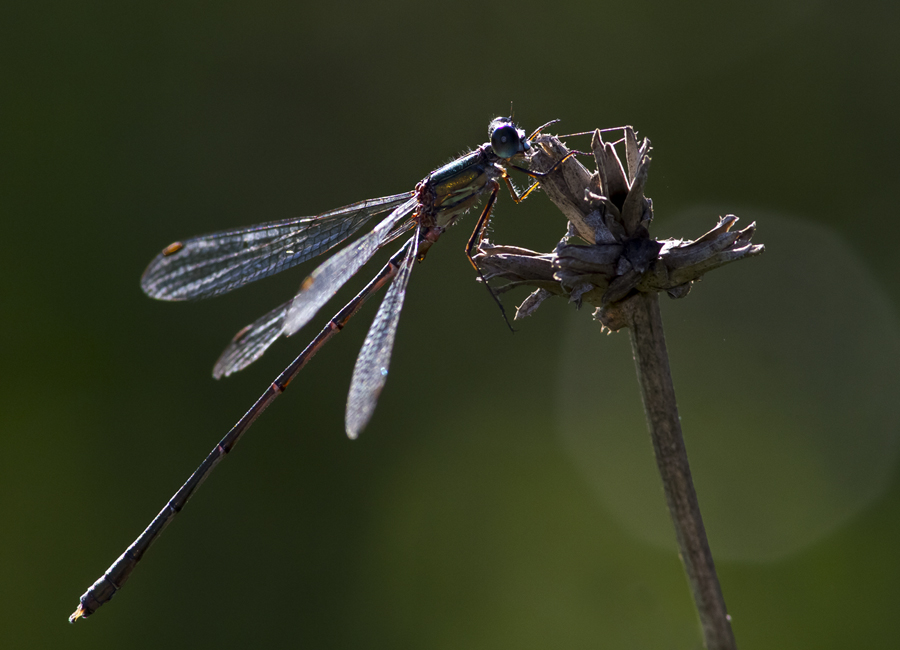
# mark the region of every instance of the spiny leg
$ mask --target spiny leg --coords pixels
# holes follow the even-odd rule
[[[515,331],[508,318],[504,307],[502,303],[491,287],[474,259],[474,253],[478,248],[482,241],[499,191],[499,184],[495,181],[490,181],[493,185],[491,193],[470,237],[467,243],[465,250],[466,255],[493,299],[499,307],[504,320],[511,331]]]
[[[563,162],[576,155],[589,155],[584,152],[573,150],[568,153],[558,161],[553,164],[550,169],[543,172],[538,172],[510,163],[507,165],[510,167],[526,174],[534,179],[540,179],[545,177],[554,172]],[[539,183],[536,183],[529,187],[523,195],[519,196],[514,192],[513,197],[517,203],[527,197]]]
[[[483,240],[499,190],[499,185],[496,181],[492,181],[493,187],[486,205],[479,218],[466,246],[466,254],[484,284],[499,307],[504,318],[511,331],[515,331],[506,314],[505,308],[497,295],[488,283],[474,259],[474,255]],[[517,191],[505,169],[502,170],[502,177],[514,202],[518,204],[523,201],[539,186],[539,182],[533,183],[521,196]],[[512,165],[510,165],[536,178],[544,177],[553,171],[568,158],[582,152],[572,151],[555,164],[546,172],[535,172]]]
[[[508,162],[507,166],[522,172],[534,179],[538,179],[538,182],[533,183],[525,192],[520,195],[512,183],[505,168],[504,167],[502,176],[515,203],[519,203],[529,196],[540,184],[539,179],[546,177],[557,169],[560,165],[571,157],[577,155],[588,155],[583,152],[575,150],[569,153],[551,166],[551,168],[543,172],[536,172],[520,166]]]
[[[487,281],[478,265],[474,259],[474,255],[483,240],[499,190],[499,183],[491,181],[493,186],[489,197],[483,210],[467,243],[465,251],[468,258],[481,280],[500,309],[503,317],[511,331],[515,331],[508,318],[504,307],[499,298]],[[536,182],[520,195],[513,184],[506,170],[504,168],[501,175],[515,204],[521,203],[540,185]],[[571,151],[557,162],[548,170],[544,172],[536,172],[511,164],[510,166],[527,174],[536,179],[546,177],[569,158],[583,152]]]

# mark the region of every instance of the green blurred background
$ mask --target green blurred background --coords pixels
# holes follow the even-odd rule
[[[650,181],[658,235],[697,237],[728,211],[757,224],[766,255],[711,274],[685,300],[662,303],[689,453],[739,648],[895,648],[900,630],[900,483],[897,478],[900,277],[894,247],[900,231],[892,198],[898,176],[898,4],[793,2],[456,3],[21,3],[3,8],[0,214],[5,232],[0,280],[0,450],[0,646],[5,648],[158,647],[469,648],[698,648],[699,628],[668,522],[643,419],[626,334],[602,336],[587,311],[551,300],[511,336],[462,253],[473,218],[444,236],[412,279],[386,390],[371,424],[356,443],[343,435],[344,402],[354,359],[376,307],[371,305],[306,368],[150,552],[121,595],[85,623],[65,624],[79,597],[146,524],[216,442],[314,333],[316,325],[278,344],[248,370],[219,383],[209,377],[213,362],[235,331],[291,296],[310,265],[216,300],[170,305],[146,299],[137,283],[146,264],[166,243],[198,233],[305,214],[409,189],[430,170],[485,140],[488,120],[510,108],[526,129],[560,117],[562,133],[631,123],[655,145]],[[549,251],[565,230],[564,220],[539,193],[520,207],[501,196],[492,239]],[[360,276],[338,297],[349,297],[366,279]]]

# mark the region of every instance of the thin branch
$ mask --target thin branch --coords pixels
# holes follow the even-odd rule
[[[634,296],[623,305],[627,320],[643,403],[667,503],[674,525],[679,549],[700,618],[705,645],[710,650],[734,650],[736,645],[706,534],[696,493],[693,484],[681,427],[669,364],[657,293],[642,293]]]

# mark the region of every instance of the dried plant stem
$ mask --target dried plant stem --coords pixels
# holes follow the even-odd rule
[[[644,407],[668,506],[675,528],[679,549],[700,618],[705,647],[709,650],[736,650],[736,645],[703,523],[696,493],[694,488],[681,429],[669,364],[657,293],[639,293],[622,304],[631,340]]]

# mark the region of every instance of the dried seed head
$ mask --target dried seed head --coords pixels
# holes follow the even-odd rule
[[[569,151],[557,137],[542,135],[535,139],[535,154],[530,158],[533,170],[553,170],[539,181],[542,188],[570,222],[567,232],[552,254],[542,254],[515,247],[485,245],[479,251],[476,260],[488,278],[502,277],[511,282],[501,292],[522,284],[536,287],[555,295],[564,295],[577,304],[586,301],[602,309],[598,312],[611,329],[616,329],[615,305],[637,292],[666,291],[673,299],[686,296],[693,282],[712,269],[734,261],[763,253],[764,246],[751,244],[755,223],[735,233],[730,230],[738,220],[732,215],[720,218],[717,226],[696,240],[653,240],[648,232],[653,213],[651,200],[643,195],[649,171],[651,144],[646,137],[639,142],[633,129],[625,126],[623,139],[605,143],[599,130],[593,135],[592,152],[598,170],[592,174],[574,156],[555,166]],[[533,313],[547,295],[534,293],[521,307],[522,316]],[[624,147],[626,165],[621,162],[616,145]],[[576,236],[586,243],[575,243]]]

